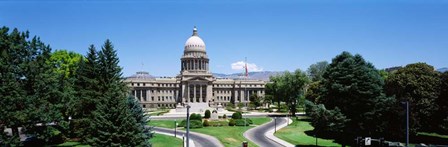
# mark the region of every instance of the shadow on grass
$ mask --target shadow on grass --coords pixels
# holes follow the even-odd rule
[[[444,138],[442,138],[434,136],[418,135],[414,137],[413,137],[411,141],[413,143],[417,143],[415,144],[420,143],[430,144],[443,145],[448,145],[448,139]]]

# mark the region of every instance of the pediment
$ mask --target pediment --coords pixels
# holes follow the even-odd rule
[[[195,77],[190,77],[185,79],[185,81],[205,81],[210,82],[211,80],[201,76],[193,76]]]

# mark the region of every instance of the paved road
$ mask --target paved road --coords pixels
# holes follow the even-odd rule
[[[264,147],[279,147],[283,146],[283,145],[273,141],[269,139],[265,136],[265,133],[270,130],[275,128],[275,123],[274,118],[272,121],[266,124],[253,128],[249,130],[244,133],[244,136],[259,146]],[[277,126],[284,123],[287,123],[287,119],[281,118],[277,118]]]
[[[214,137],[208,135],[192,132],[190,130],[190,139],[193,140],[194,143],[196,147],[224,147],[219,140],[218,140]],[[169,129],[157,127],[154,127],[154,131],[162,132],[164,133],[168,133],[174,135],[174,131],[173,129]],[[177,135],[179,135],[181,136],[186,134],[185,131],[181,131],[177,130]]]

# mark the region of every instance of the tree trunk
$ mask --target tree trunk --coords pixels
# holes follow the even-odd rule
[[[13,136],[18,136],[19,138],[19,131],[18,126],[13,126],[11,127],[12,133]]]

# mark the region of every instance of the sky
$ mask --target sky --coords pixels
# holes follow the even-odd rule
[[[425,62],[437,68],[448,67],[448,1],[444,0],[302,0],[228,0],[224,1],[210,0],[156,0],[152,1],[140,0],[119,1],[115,0],[69,0],[65,1],[51,0],[0,0],[0,25],[25,31],[40,37],[42,41],[50,45],[54,49],[65,49],[85,55],[90,44],[94,44],[99,49],[107,38],[111,40],[119,56],[124,76],[129,76],[138,71],[146,71],[155,76],[176,76],[180,70],[180,57],[182,56],[185,42],[192,34],[193,27],[197,25],[199,36],[204,40],[210,61],[210,71],[216,73],[241,73],[246,57],[250,71],[293,71],[297,69],[306,70],[311,64],[321,61],[329,61],[343,51],[361,55],[379,69],[419,62]]]

